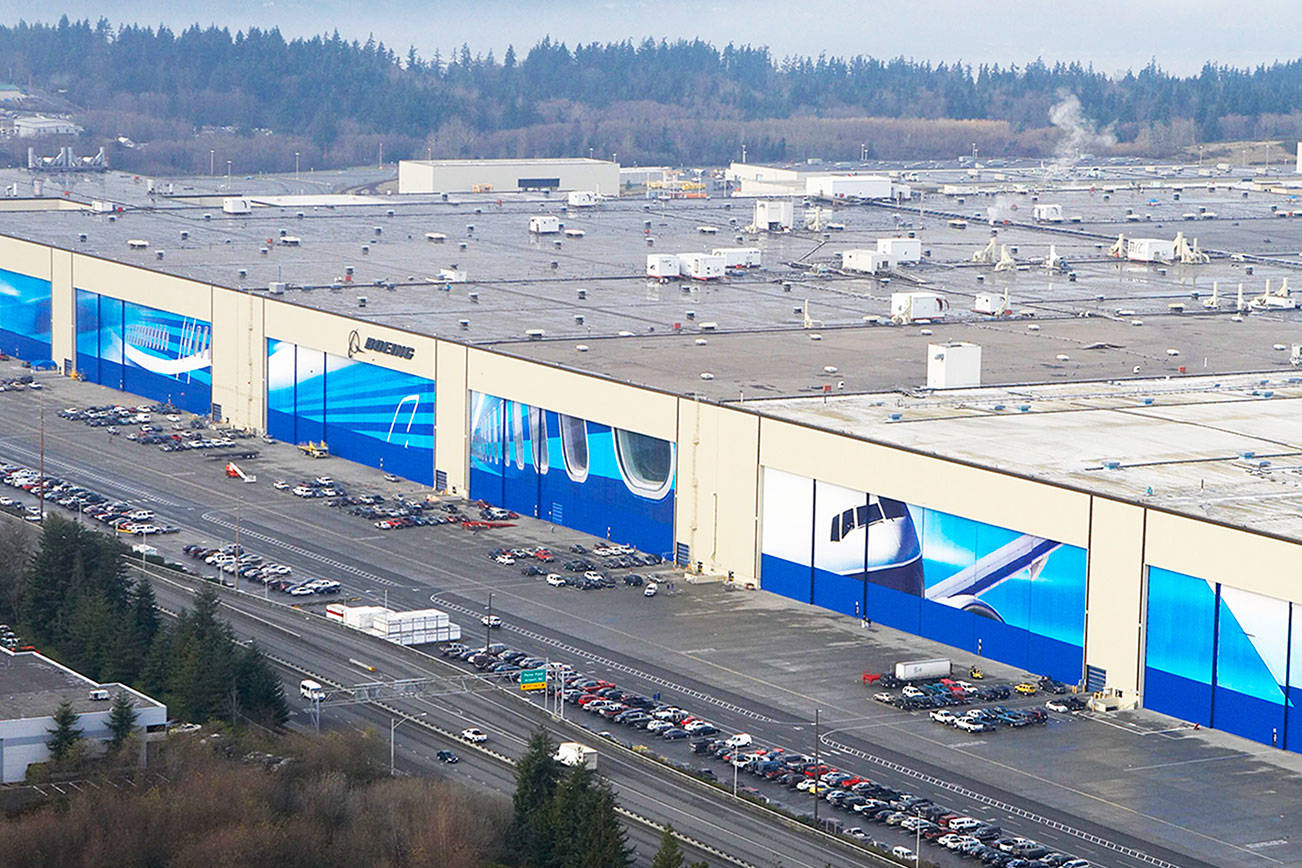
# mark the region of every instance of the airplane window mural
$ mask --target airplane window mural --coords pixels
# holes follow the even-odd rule
[[[51,356],[51,286],[49,281],[6,270],[0,269],[0,352],[28,361],[50,360]]]
[[[1082,676],[1087,558],[1084,549],[865,492],[766,468],[764,472],[761,541],[761,581],[763,589],[828,609],[865,618],[1075,684]]]
[[[471,392],[470,495],[527,515],[534,516],[662,555],[671,551],[673,531],[675,449],[673,442],[482,393]]]

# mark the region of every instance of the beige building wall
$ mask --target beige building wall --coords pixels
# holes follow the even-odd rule
[[[1134,693],[1140,689],[1142,665],[1143,619],[1144,507],[1095,496],[1090,517],[1088,559],[1088,582],[1086,606],[1085,659],[1087,665],[1101,667],[1107,671],[1107,686]]]
[[[759,447],[760,417],[713,404],[679,398],[675,525],[675,541],[689,544],[693,564],[700,562],[707,573],[724,575],[731,571],[737,580],[751,582],[756,580],[758,525]]]
[[[73,266],[73,284],[75,289],[81,289],[130,302],[165,310],[185,316],[208,321],[211,314],[211,284],[151,271],[143,267],[119,263],[74,253]]]
[[[0,237],[0,266],[6,270],[45,280],[51,279],[51,261],[54,251],[51,247],[8,237]]]
[[[1145,548],[1146,564],[1233,586],[1237,588],[1285,600],[1302,603],[1302,584],[1299,580],[1299,571],[1302,567],[1302,545],[1238,529],[1211,524],[1194,518],[1149,510],[1146,526]]]
[[[779,420],[764,418],[760,424],[760,465],[877,494],[1081,547],[1088,545],[1090,495],[934,457],[921,455]]]
[[[51,358],[58,364],[63,365],[64,374],[68,374],[75,369],[76,347],[76,318],[75,295],[73,284],[73,253],[50,248],[51,297]],[[71,365],[63,364],[66,359]]]
[[[237,426],[265,430],[265,358],[264,299],[256,295],[223,288],[215,288],[212,295],[212,311],[210,319],[213,331],[212,402],[221,405],[224,421]]]
[[[677,396],[603,379],[477,348],[471,347],[467,351],[468,389],[671,441],[677,440]]]
[[[467,349],[464,345],[438,340],[436,349],[437,357],[436,402],[435,467],[447,474],[448,491],[468,493],[469,453],[469,418],[467,372]]]
[[[419,335],[394,328],[272,299],[265,299],[264,337],[288,341],[332,354],[434,380],[436,372],[436,338],[429,336]],[[415,351],[410,359],[362,348],[368,337],[411,348]]]

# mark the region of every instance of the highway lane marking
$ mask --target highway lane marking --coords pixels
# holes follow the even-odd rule
[[[1229,759],[1237,759],[1252,756],[1245,752],[1236,752],[1234,753],[1213,757],[1199,758],[1140,766],[1127,766],[1126,771],[1133,771],[1154,769],[1219,761]]]
[[[978,755],[971,755],[974,759],[991,763],[1009,772],[1027,776],[1037,781],[1102,803],[1119,810],[1237,849],[1242,849],[1231,843],[1073,788],[1065,784],[1040,777]],[[254,531],[250,531],[254,536],[311,560],[327,564],[348,573],[385,585],[394,586],[398,583]],[[725,708],[730,711],[764,721],[777,722],[772,718],[715,698],[700,691],[696,691],[637,670],[630,666],[611,661],[614,667],[654,682],[671,686],[697,698]],[[740,672],[712,660],[701,660],[707,665],[760,686],[770,693],[775,692],[784,693],[803,700],[802,704],[814,701],[811,697],[782,685],[770,683],[745,672]],[[476,587],[485,588],[491,587],[500,593],[507,594],[509,590],[454,574],[450,571],[427,563],[420,563],[407,556],[384,550],[386,557],[414,564],[422,570],[461,582],[468,581]],[[194,486],[201,489],[208,502],[218,490],[189,481],[175,479],[170,473],[147,466],[139,468],[168,482]],[[351,542],[349,537],[332,529],[308,523],[292,516],[266,510],[280,519],[303,525],[316,535],[328,534]],[[567,650],[573,649],[581,657],[596,659],[595,655],[533,632],[515,628],[518,632]],[[635,636],[606,625],[597,625],[617,635],[660,648],[668,654],[681,654],[679,650],[654,643],[645,637]],[[229,502],[247,509],[266,509],[260,505],[251,505],[225,494],[225,499]],[[204,513],[204,518],[219,526],[234,528],[233,524]],[[112,484],[129,491],[136,490],[113,479]],[[547,607],[557,614],[573,617],[572,613]],[[540,608],[536,601],[522,601],[535,609]],[[76,449],[86,448],[83,444],[69,440]],[[144,495],[155,502],[166,502],[162,498]],[[91,471],[88,475],[98,479],[104,478]],[[67,441],[66,437],[55,435],[57,439]],[[460,607],[463,611],[470,612],[469,607]],[[450,601],[440,601],[445,605],[450,605]]]

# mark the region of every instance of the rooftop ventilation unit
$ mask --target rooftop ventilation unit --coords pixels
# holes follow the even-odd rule
[[[532,328],[525,331],[525,336],[531,340],[541,340],[545,335],[545,330],[538,328]]]
[[[357,304],[359,308],[365,308],[367,305],[367,296],[357,296]]]
[[[134,250],[143,250],[149,248],[149,241],[138,239],[128,239],[127,244],[128,248]]]
[[[459,328],[463,330],[467,330],[469,326],[470,321],[467,319],[459,319],[458,324]]]

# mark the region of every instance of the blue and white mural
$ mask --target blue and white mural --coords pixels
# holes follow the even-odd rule
[[[672,549],[675,469],[675,450],[673,442],[481,393],[471,392],[470,495],[527,515],[533,516],[662,555]]]
[[[206,321],[77,289],[76,294],[76,363],[78,372],[87,380],[170,404],[194,413],[207,414],[211,411],[211,324]]]
[[[1188,721],[1221,729],[1267,744],[1302,752],[1302,722],[1297,704],[1302,697],[1302,633],[1295,639],[1294,629],[1302,630],[1302,606],[1165,569],[1148,568],[1144,702],[1147,707]]]
[[[873,494],[766,468],[764,472],[761,555],[761,577],[763,589],[842,613],[863,617],[1075,684],[1082,677],[1087,558],[1081,548]]]
[[[28,361],[50,360],[51,356],[51,286],[50,281],[0,269],[0,352]]]
[[[434,477],[435,385],[433,380],[299,346],[291,342],[269,339],[267,343],[267,420],[269,436],[288,442],[299,443],[325,441],[332,454],[432,486]]]

